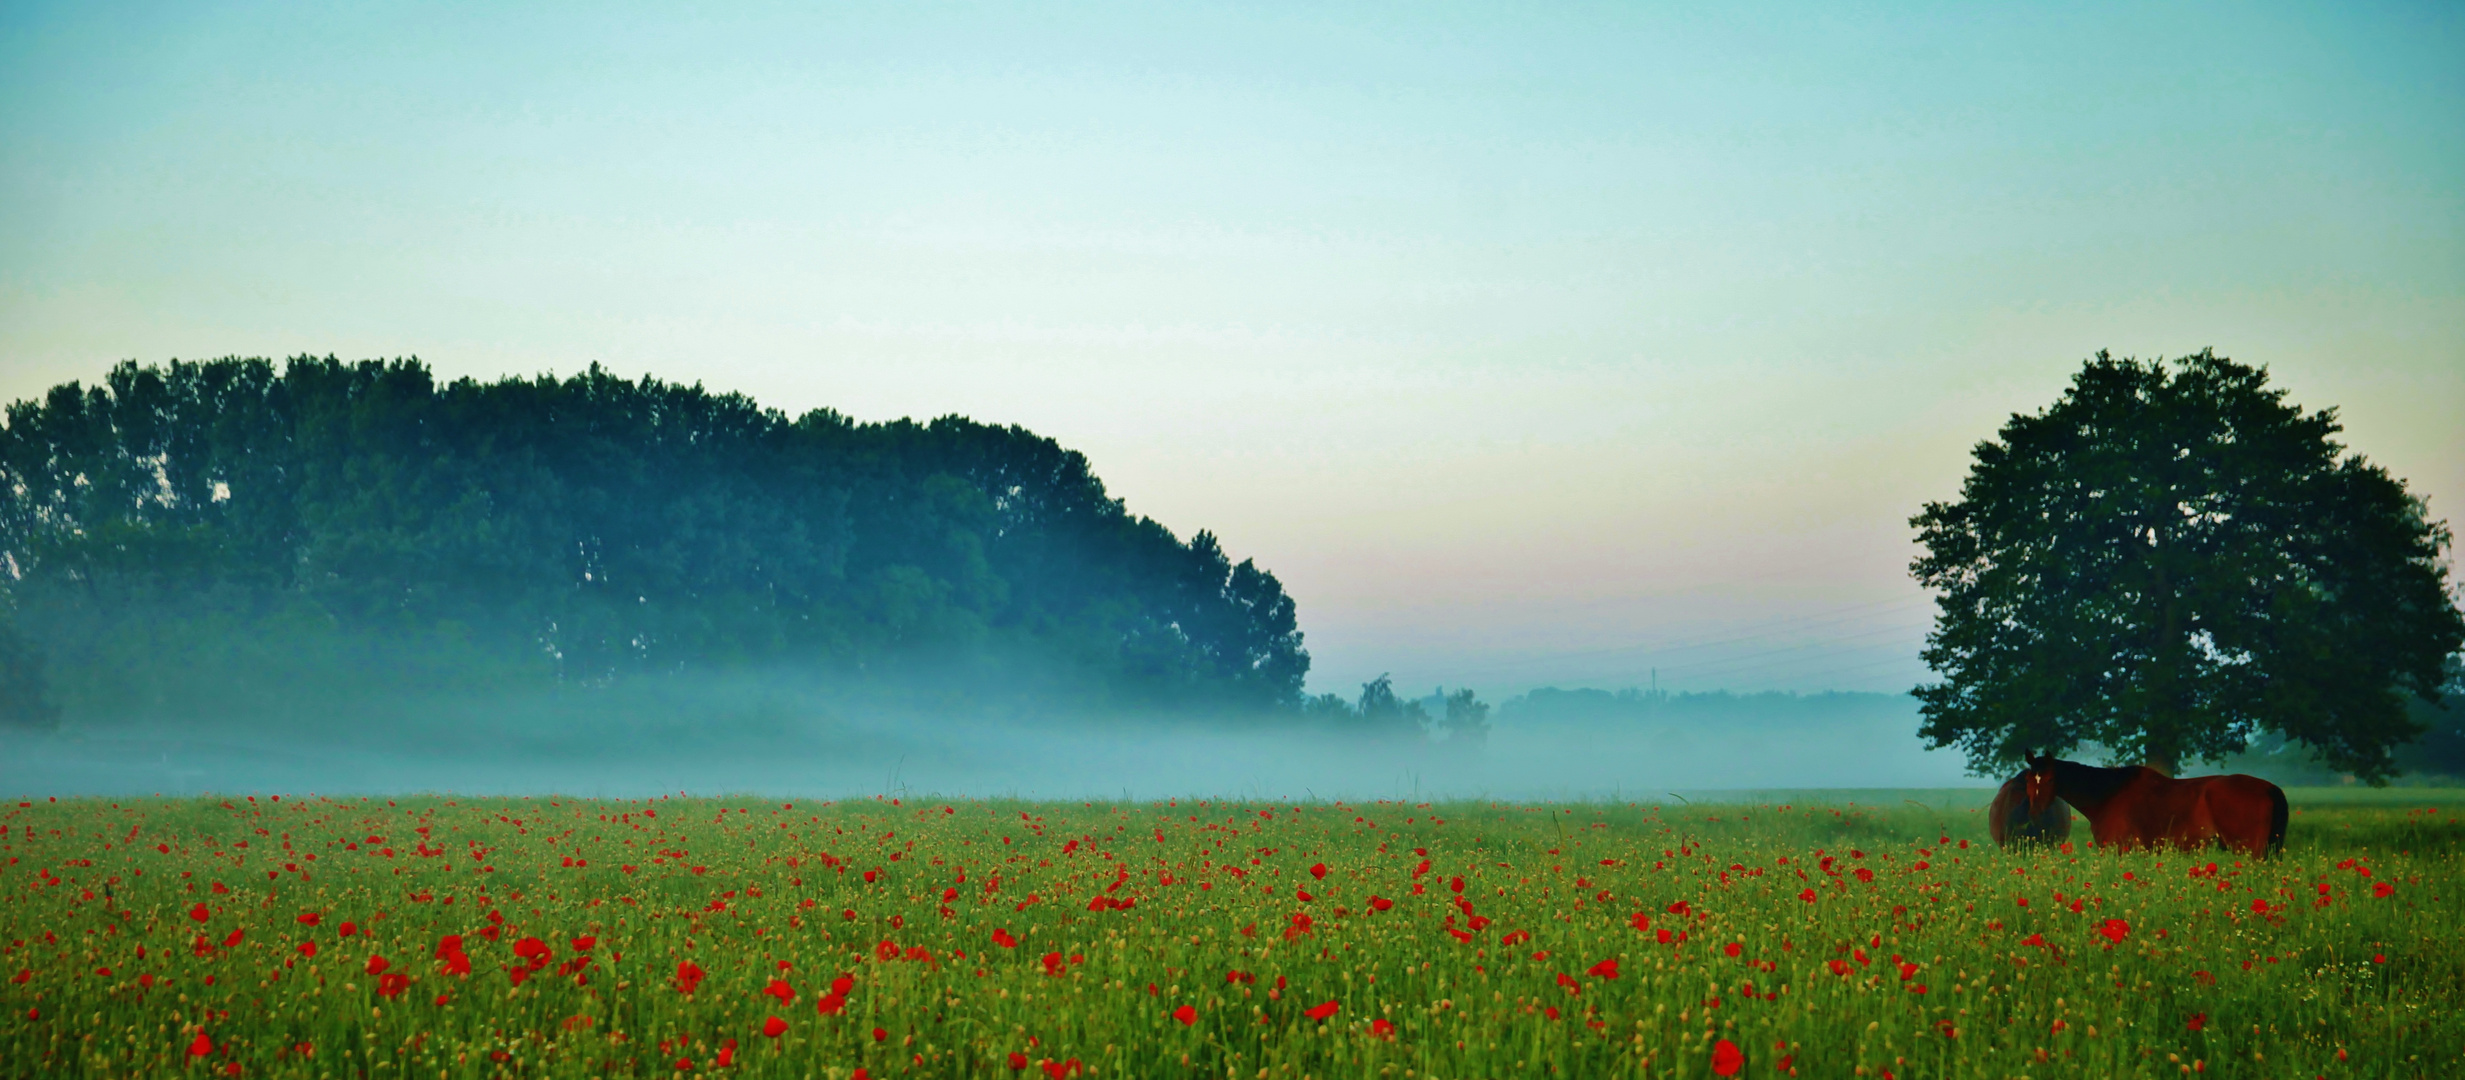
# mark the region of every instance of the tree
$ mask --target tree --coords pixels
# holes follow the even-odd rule
[[[1981,442],[1957,503],[1930,503],[1912,520],[1927,553],[1912,564],[1913,576],[1941,595],[1924,659],[1944,680],[1916,688],[1932,746],[1960,745],[1980,773],[2013,766],[2030,753],[2099,744],[2118,760],[2145,762],[2170,773],[2187,761],[2225,757],[2264,731],[2306,744],[2326,764],[2380,784],[2393,772],[2392,750],[2420,734],[2403,695],[2438,701],[2445,660],[2465,643],[2465,621],[2452,602],[2441,557],[2451,535],[2398,480],[2331,439],[2341,428],[2332,409],[2305,414],[2266,385],[2266,373],[2205,351],[2169,363],[2095,356],[2056,404],[2035,415],[2013,415],[1994,441]]]
[[[1460,689],[1450,694],[1444,694],[1445,712],[1443,723],[1448,743],[1469,751],[1477,751],[1484,746],[1491,729],[1488,718],[1492,707],[1487,703],[1478,701],[1475,692],[1469,689]]]

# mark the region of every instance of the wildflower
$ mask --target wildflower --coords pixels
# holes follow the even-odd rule
[[[1726,1077],[1736,1075],[1744,1066],[1744,1055],[1734,1042],[1723,1038],[1716,1043],[1712,1053],[1711,1066],[1715,1075]]]
[[[704,970],[690,960],[685,960],[678,963],[673,985],[680,994],[692,995],[698,988],[705,976]]]
[[[1373,911],[1382,912],[1389,910],[1394,906],[1392,901],[1382,897],[1372,895],[1368,900],[1368,905]]]
[[[1611,958],[1600,962],[1588,969],[1588,974],[1596,978],[1607,979],[1616,979],[1620,977],[1617,958]]]
[[[1736,958],[1740,956],[1742,952],[1742,944],[1737,942],[1731,942],[1723,945],[1723,952],[1727,957]]]
[[[1315,863],[1308,869],[1313,878],[1323,880],[1326,876],[1328,872],[1327,866],[1323,863]]]
[[[2111,943],[2119,944],[2125,940],[2129,933],[2130,928],[2127,921],[2117,918],[2106,920],[2098,932]]]
[[[315,941],[301,941],[296,947],[297,951],[305,958],[312,958],[316,955],[318,947]]]
[[[787,1023],[775,1014],[767,1018],[763,1025],[762,1032],[764,1036],[774,1039],[781,1037],[787,1031]]]
[[[380,976],[376,993],[383,997],[397,997],[408,988],[411,980],[408,975],[399,973],[387,973]]]
[[[1007,1064],[1012,1071],[1023,1071],[1029,1063],[1024,1053],[1014,1051],[1007,1056]]]
[[[2384,879],[2375,883],[2372,888],[2374,897],[2383,899],[2392,895],[2395,890],[2392,883]]]
[[[1374,1018],[1370,1026],[1370,1034],[1374,1037],[1382,1039],[1393,1040],[1395,1029],[1393,1024],[1385,1018]]]
[[[214,1046],[206,1033],[200,1030],[187,1049],[187,1056],[194,1058],[201,1058],[209,1055],[214,1051]]]
[[[1197,1017],[1197,1013],[1194,1007],[1184,1003],[1171,1013],[1172,1018],[1187,1026],[1194,1024]]]
[[[992,940],[997,946],[1007,949],[1015,949],[1019,944],[1018,939],[1005,929],[997,928],[992,932]]]
[[[296,922],[301,925],[313,927],[319,924],[321,917],[320,913],[314,912],[304,912],[296,915]]]
[[[1306,1010],[1304,1014],[1314,1021],[1324,1021],[1335,1015],[1340,1009],[1339,1003],[1331,999],[1319,1005]]]
[[[1057,951],[1044,955],[1040,960],[1047,976],[1058,977],[1064,974],[1063,967],[1063,955]]]
[[[390,962],[384,957],[380,955],[371,955],[365,964],[365,970],[368,975],[375,976],[380,975],[388,969]]]
[[[1807,903],[1812,903],[1816,901],[1817,895],[1814,889],[1810,887],[1801,891],[1798,898]]]
[[[888,1033],[884,1028],[876,1026],[872,1031],[872,1037],[877,1043],[887,1041]]]
[[[209,913],[207,907],[202,903],[198,903],[191,908],[187,915],[195,922],[204,923],[209,919]]]
[[[2208,1018],[2204,1012],[2191,1014],[2186,1023],[2188,1031],[2197,1032],[2203,1030],[2206,1025]]]
[[[762,993],[773,997],[783,1005],[792,1004],[794,993],[789,983],[784,980],[773,978]]]

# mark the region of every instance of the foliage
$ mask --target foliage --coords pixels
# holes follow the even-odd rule
[[[2442,556],[2450,535],[2396,479],[2330,439],[2340,429],[2332,410],[2303,414],[2266,385],[2266,373],[2205,352],[2167,364],[2096,356],[2051,408],[2009,420],[1997,440],[1981,443],[1957,503],[1930,503],[1912,520],[1928,552],[1911,567],[1919,582],[1940,592],[1938,617],[1923,657],[1944,680],[1917,688],[1932,745],[1960,744],[1979,773],[2003,772],[2033,751],[2062,752],[2089,742],[2165,770],[2238,752],[2257,734],[2273,731],[2305,745],[2334,768],[2380,783],[2393,771],[2392,750],[2420,733],[2406,713],[2404,693],[2437,700],[2444,660],[2465,644],[2465,622],[2450,599]]]
[[[287,697],[523,686],[601,687],[621,679],[770,666],[890,678],[917,671],[976,696],[1079,704],[1254,710],[1296,707],[1308,663],[1292,602],[1272,573],[1230,558],[1206,531],[1186,542],[1107,495],[1083,456],[1029,431],[953,418],[862,425],[826,409],[791,418],[741,396],[606,373],[438,384],[418,361],[348,363],[302,356],[278,368],[263,359],[118,366],[98,386],[65,385],[9,408],[0,453],[0,580],[73,716],[264,707],[269,685]]]
[[[0,898],[0,1072],[25,1076],[946,1076],[1209,1076],[1701,1076],[1921,1076],[2444,1075],[2462,1068],[2465,872],[2455,808],[2387,803],[2323,809],[2299,790],[2287,853],[2257,864],[2199,854],[1990,849],[1979,813],[1902,806],[1204,802],[1104,803],[490,799],[71,800],[0,805],[8,884]]]

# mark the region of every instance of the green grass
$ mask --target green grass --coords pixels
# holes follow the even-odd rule
[[[481,1076],[969,1076],[1064,1075],[1261,1077],[1706,1076],[1731,1045],[1746,1076],[2271,1076],[2434,1076],[2465,1069],[2464,823],[2456,791],[2303,790],[2282,857],[1990,850],[1977,811],[1986,791],[1757,793],[1689,803],[1094,803],[521,799],[36,801],[0,804],[0,1073],[12,1076],[476,1077]],[[436,959],[445,934],[463,936],[467,976]],[[853,987],[829,1016],[816,1001],[843,974]],[[535,971],[515,946],[531,937],[548,950]],[[678,987],[680,962],[706,972],[689,994]],[[379,955],[399,993],[368,972]]]

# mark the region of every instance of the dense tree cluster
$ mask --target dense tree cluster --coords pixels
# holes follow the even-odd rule
[[[1,705],[20,721],[239,705],[271,686],[591,687],[660,674],[782,667],[888,680],[903,671],[977,693],[1077,705],[1243,711],[1299,709],[1308,661],[1292,602],[1272,573],[1230,558],[1206,531],[1186,541],[1108,496],[1082,455],[1026,430],[958,419],[861,424],[826,409],[791,417],[738,395],[606,373],[440,384],[422,363],[301,358],[117,366],[98,386],[67,385],[9,407],[0,439],[0,581],[9,629],[0,635]]]

